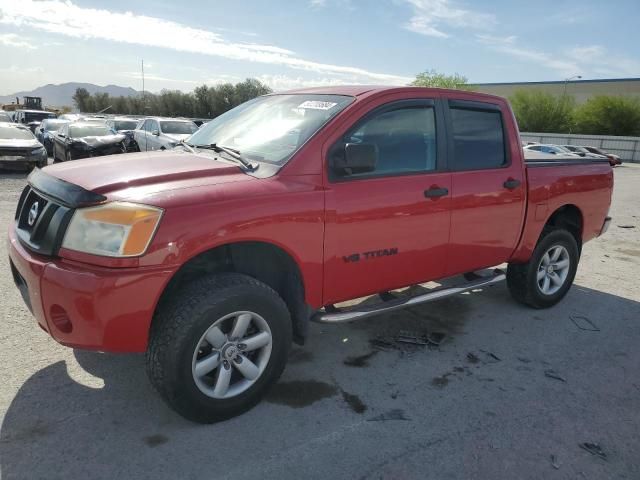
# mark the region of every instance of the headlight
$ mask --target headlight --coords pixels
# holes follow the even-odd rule
[[[46,155],[46,151],[44,147],[40,147],[31,151],[30,155],[33,156],[35,156],[42,155],[44,152]]]
[[[75,211],[64,238],[62,247],[72,250],[103,256],[118,257],[139,256],[145,252],[156,230],[163,212],[160,208],[122,202],[114,202],[99,206],[79,209]]]

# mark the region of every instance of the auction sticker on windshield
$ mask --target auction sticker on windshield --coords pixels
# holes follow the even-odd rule
[[[324,110],[328,110],[334,107],[338,103],[331,102],[308,100],[299,105],[298,108]]]

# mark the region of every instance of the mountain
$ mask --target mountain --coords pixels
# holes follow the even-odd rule
[[[64,106],[75,107],[72,98],[77,88],[85,88],[90,94],[99,93],[107,93],[111,96],[134,96],[141,93],[132,88],[113,85],[101,86],[89,83],[70,82],[57,85],[49,84],[42,86],[30,91],[21,91],[10,95],[0,96],[0,103],[8,103],[15,102],[16,97],[19,97],[22,104],[22,96],[31,96],[42,97],[44,106],[51,107],[60,107]]]

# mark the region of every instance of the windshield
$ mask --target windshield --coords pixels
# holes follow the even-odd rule
[[[160,127],[162,132],[166,134],[185,134],[190,135],[199,129],[193,122],[177,121],[160,121]]]
[[[194,145],[208,145],[215,144],[240,151],[245,158],[283,165],[293,154],[303,144],[330,119],[343,109],[352,101],[353,97],[338,95],[300,94],[270,95],[251,100],[229,111],[206,124],[187,140]]]
[[[88,125],[84,126],[71,126],[69,129],[70,133],[70,137],[75,138],[85,137],[92,136],[103,136],[112,135],[113,131],[109,127],[105,126],[97,125]]]
[[[114,121],[113,124],[113,128],[118,131],[123,130],[133,130],[135,129],[138,122],[135,120],[124,120],[120,121]]]
[[[25,120],[27,123],[36,121],[40,121],[47,118],[55,118],[55,114],[47,112],[25,112]]]
[[[6,127],[0,126],[0,139],[12,139],[27,140],[35,138],[31,132],[25,128],[11,127]]]
[[[61,126],[67,123],[69,123],[63,120],[54,119],[56,120],[50,119],[48,120],[44,120],[41,125],[42,129],[43,128],[47,131],[54,131],[58,130]]]

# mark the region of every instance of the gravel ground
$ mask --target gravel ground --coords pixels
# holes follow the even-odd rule
[[[313,325],[307,347],[294,349],[289,366],[268,399],[244,416],[208,427],[189,423],[165,407],[147,383],[142,355],[113,355],[76,351],[60,346],[37,327],[13,285],[8,266],[5,242],[0,242],[0,421],[0,475],[2,479],[77,478],[195,479],[208,478],[248,479],[252,478],[537,479],[640,479],[640,294],[636,272],[640,264],[640,166],[626,165],[615,169],[614,220],[609,233],[585,246],[575,285],[563,302],[552,309],[537,312],[514,303],[503,285],[354,324],[335,326]],[[371,350],[370,339],[408,329],[447,333],[440,347],[418,347],[384,351]],[[25,175],[0,174],[0,226],[8,228]],[[600,445],[604,458],[579,447],[586,442]]]

